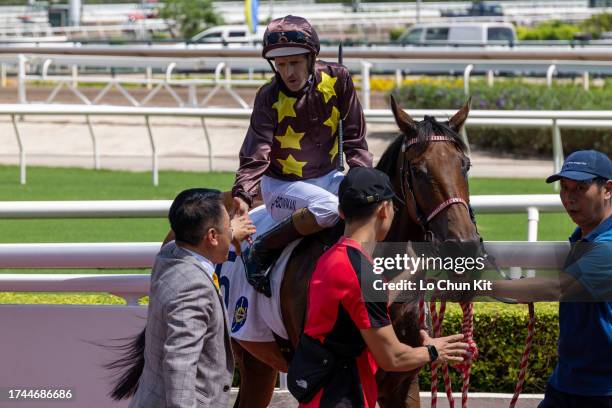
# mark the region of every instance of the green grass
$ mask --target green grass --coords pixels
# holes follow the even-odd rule
[[[193,187],[205,187],[229,190],[234,178],[233,173],[160,172],[160,186],[152,186],[150,172],[98,171],[67,168],[28,168],[28,183],[22,187],[18,182],[18,168],[14,166],[0,166],[0,201],[75,200],[172,199],[183,189]],[[161,242],[168,231],[168,223],[166,219],[145,218],[141,219],[64,219],[42,220],[0,220],[0,243],[100,242]],[[526,214],[501,214],[477,215],[478,227],[485,240],[526,240],[527,221]],[[552,187],[537,179],[508,179],[476,178],[470,180],[471,194],[552,194]],[[565,240],[574,226],[565,214],[540,214],[539,240]],[[79,295],[38,295],[0,294],[0,303],[10,303],[30,297],[33,301],[74,302]],[[148,270],[62,270],[53,269],[49,270],[0,270],[0,273],[148,273]],[[87,303],[102,300],[107,303],[114,303],[108,295],[90,295]]]

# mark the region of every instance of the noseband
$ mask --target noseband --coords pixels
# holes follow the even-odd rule
[[[442,135],[433,135],[425,140],[419,140],[418,138],[404,139],[401,150],[403,157],[400,169],[400,186],[402,197],[399,201],[406,205],[403,201],[406,196],[407,190],[412,197],[417,218],[419,225],[424,229],[426,240],[432,242],[435,240],[435,234],[429,227],[430,222],[445,209],[455,204],[460,204],[466,207],[469,213],[472,224],[477,225],[472,207],[466,199],[458,196],[451,197],[439,204],[427,215],[419,205],[416,196],[413,186],[413,179],[414,177],[410,161],[405,159],[405,154],[409,148],[419,143],[438,142],[454,142],[453,138]],[[404,173],[407,165],[409,171]]]

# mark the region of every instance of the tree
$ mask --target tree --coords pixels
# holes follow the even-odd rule
[[[160,11],[160,17],[173,20],[178,27],[179,32],[183,38],[187,39],[200,32],[208,26],[223,24],[223,18],[213,10],[212,0],[163,0],[163,5]]]
[[[600,38],[603,33],[606,32],[612,31],[612,13],[600,13],[592,15],[589,19],[585,20],[581,23],[581,28],[586,32],[591,34],[595,39]]]

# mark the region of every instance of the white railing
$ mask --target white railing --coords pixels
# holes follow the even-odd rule
[[[159,243],[56,243],[52,244],[0,244],[0,268],[147,268],[151,266],[155,255],[159,249]],[[46,201],[36,202],[28,201],[0,202],[0,219],[98,218],[113,218],[128,217],[135,218],[150,217],[165,218],[171,204],[171,200],[146,200],[112,201]],[[563,207],[558,195],[492,195],[484,196],[474,195],[469,199],[476,214],[499,213],[528,213],[527,241],[537,241],[539,216],[539,212],[563,212]],[[39,288],[63,287],[58,281],[70,280],[70,287],[78,291],[85,291],[79,282],[89,285],[89,280],[108,279],[89,276],[75,276],[60,278],[56,276],[36,277],[29,275],[22,278],[11,275],[11,279],[17,279],[28,288],[34,288],[27,282],[44,280],[45,284]],[[107,286],[98,286],[102,292],[123,293],[130,304],[135,301],[133,289],[119,289],[113,286],[111,290],[101,290]],[[528,255],[526,263],[531,262]],[[491,243],[495,249],[497,243]],[[121,278],[129,280],[139,278]],[[10,286],[15,290],[19,286]]]
[[[13,268],[99,268],[150,268],[160,247],[160,243],[112,243],[80,244],[0,244],[0,269]],[[115,294],[124,298],[128,305],[137,305],[139,298],[148,295],[150,275],[96,275],[0,274],[0,292],[102,292]],[[511,242],[497,241],[484,243],[486,250],[493,257],[500,268],[561,268],[570,245],[565,242]]]
[[[213,152],[206,121],[211,118],[249,120],[252,111],[248,109],[228,108],[172,108],[87,105],[14,104],[0,105],[0,115],[10,116],[19,150],[20,160],[20,184],[26,184],[26,154],[20,133],[17,119],[26,115],[50,115],[85,116],[92,143],[94,168],[100,168],[100,159],[97,140],[90,118],[92,116],[144,116],[151,150],[153,184],[158,185],[159,157],[149,118],[153,116],[168,117],[187,117],[200,118],[208,150],[209,170],[213,170]],[[514,111],[492,110],[472,110],[466,124],[467,128],[474,127],[548,128],[552,129],[553,161],[555,173],[561,168],[563,160],[561,128],[588,128],[607,129],[612,128],[612,111]],[[367,123],[394,123],[394,118],[389,110],[364,109]],[[420,119],[425,115],[431,115],[443,119],[451,117],[456,112],[452,110],[406,110],[413,118]],[[464,141],[468,143],[467,132],[463,132]]]
[[[0,219],[23,219],[86,218],[166,218],[172,200],[98,200],[96,201],[6,201],[0,202]],[[470,196],[470,202],[475,211],[479,213],[520,213],[527,212],[530,207],[542,212],[562,212],[563,208],[559,196],[554,194],[536,194],[534,195],[474,195]]]
[[[56,85],[45,102],[53,102],[59,91],[65,87],[86,104],[98,104],[111,88],[115,87],[135,106],[146,105],[162,88],[170,93],[178,106],[205,106],[217,91],[224,90],[243,108],[247,103],[232,90],[232,86],[260,87],[263,81],[252,78],[254,70],[269,72],[269,65],[260,57],[262,49],[250,47],[230,48],[212,45],[193,45],[83,46],[39,44],[35,47],[20,46],[0,47],[0,68],[4,72],[14,67],[18,80],[18,94],[20,103],[27,103],[27,83],[44,81]],[[590,77],[595,74],[612,75],[612,54],[609,47],[578,48],[540,47],[511,49],[506,47],[477,48],[463,47],[410,47],[383,46],[379,47],[345,47],[343,62],[353,73],[361,73],[362,102],[366,110],[370,105],[370,77],[375,73],[395,73],[396,85],[401,86],[405,74],[416,73],[440,74],[463,73],[465,92],[469,94],[470,77],[475,74],[486,75],[491,86],[497,73],[506,73],[514,75],[546,77],[547,84],[552,87],[554,75],[568,74],[581,76],[584,89],[590,89]],[[190,79],[172,78],[173,70],[182,69],[214,71],[214,79]],[[86,75],[83,71],[93,68],[138,70],[143,76]],[[79,84],[106,84],[91,100],[78,89]],[[139,101],[125,85],[145,85],[148,93]],[[321,53],[322,59],[337,60],[337,47],[323,47]],[[49,75],[55,66],[69,67],[70,75]],[[198,89],[213,86],[213,91],[201,100],[197,97]],[[232,78],[232,69],[250,73],[248,79]],[[183,101],[174,88],[187,88],[189,97]],[[153,69],[164,72],[164,77],[153,78]],[[31,73],[28,67],[39,67],[38,73]]]

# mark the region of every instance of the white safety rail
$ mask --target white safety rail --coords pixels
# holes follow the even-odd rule
[[[19,129],[17,118],[25,116],[53,116],[57,115],[72,116],[82,116],[86,118],[92,143],[94,168],[101,168],[97,140],[90,118],[92,116],[137,116],[144,117],[151,148],[153,184],[158,186],[159,157],[149,117],[185,117],[200,118],[208,149],[209,163],[209,170],[213,170],[213,160],[214,154],[206,123],[206,119],[236,119],[249,120],[251,113],[251,109],[223,108],[173,108],[88,105],[17,104],[0,105],[0,115],[7,115],[11,118],[20,156],[20,184],[26,184],[26,154]],[[466,124],[467,128],[474,127],[548,128],[552,129],[553,155],[554,168],[556,172],[562,167],[563,157],[561,128],[578,128],[607,129],[612,128],[612,111],[514,111],[492,110],[472,110]],[[364,109],[367,123],[394,123],[394,118],[389,110],[381,110]],[[426,115],[431,115],[441,119],[449,118],[457,112],[453,110],[406,110],[414,119],[421,119]],[[467,131],[463,131],[463,137],[467,144]]]
[[[71,244],[0,244],[0,269],[9,269],[26,268],[30,269],[59,268],[99,269],[134,268],[150,268],[160,248],[160,243],[108,243],[86,244],[69,243]],[[97,292],[112,293],[124,298],[129,305],[136,305],[139,298],[148,295],[150,278],[148,274],[87,275],[53,274],[0,274],[0,292]],[[485,243],[486,251],[493,257],[500,268],[514,268],[518,267],[530,269],[545,268],[561,268],[569,248],[569,244],[565,242],[519,242],[493,241]]]
[[[44,82],[56,85],[45,102],[51,103],[64,86],[86,104],[101,103],[109,90],[115,86],[133,106],[147,105],[160,90],[164,89],[172,95],[178,106],[205,106],[217,91],[224,90],[244,108],[247,103],[233,91],[232,87],[259,87],[264,82],[253,77],[254,72],[270,72],[267,62],[262,59],[260,47],[180,44],[164,45],[88,46],[77,43],[43,43],[33,46],[24,45],[0,46],[0,68],[5,78],[9,71],[17,74],[19,103],[27,103],[27,84]],[[396,85],[400,86],[405,75],[426,73],[443,75],[463,73],[465,91],[468,95],[471,75],[486,75],[488,84],[492,86],[496,74],[545,77],[548,85],[553,87],[555,75],[572,75],[581,77],[584,89],[590,89],[590,77],[594,75],[612,75],[612,54],[610,46],[575,47],[565,46],[551,47],[439,47],[381,46],[344,48],[344,64],[355,74],[360,74],[357,82],[362,88],[361,102],[367,109],[370,105],[370,79],[371,75],[395,73]],[[175,74],[180,69],[214,72],[214,79],[185,79]],[[89,85],[106,84],[94,98],[89,99],[77,88]],[[138,101],[125,85],[139,85],[148,89],[148,93]],[[334,61],[337,57],[337,47],[322,47],[321,58]],[[176,93],[176,88],[187,88],[189,97],[185,101]],[[198,90],[213,87],[212,91],[203,99],[197,97]],[[232,76],[232,71],[248,72],[248,78]],[[103,70],[109,74],[86,74],[92,70]],[[117,72],[129,71],[132,75],[113,75]]]
[[[160,245],[156,243],[135,243],[130,245],[122,244],[8,244],[0,245],[0,268],[139,268],[148,267]],[[132,200],[122,201],[109,200],[105,201],[10,201],[0,202],[0,219],[111,218],[166,218],[171,204],[171,200]],[[476,214],[507,213],[528,213],[527,241],[537,241],[539,212],[564,212],[559,195],[550,195],[475,195],[470,197],[470,202]]]

